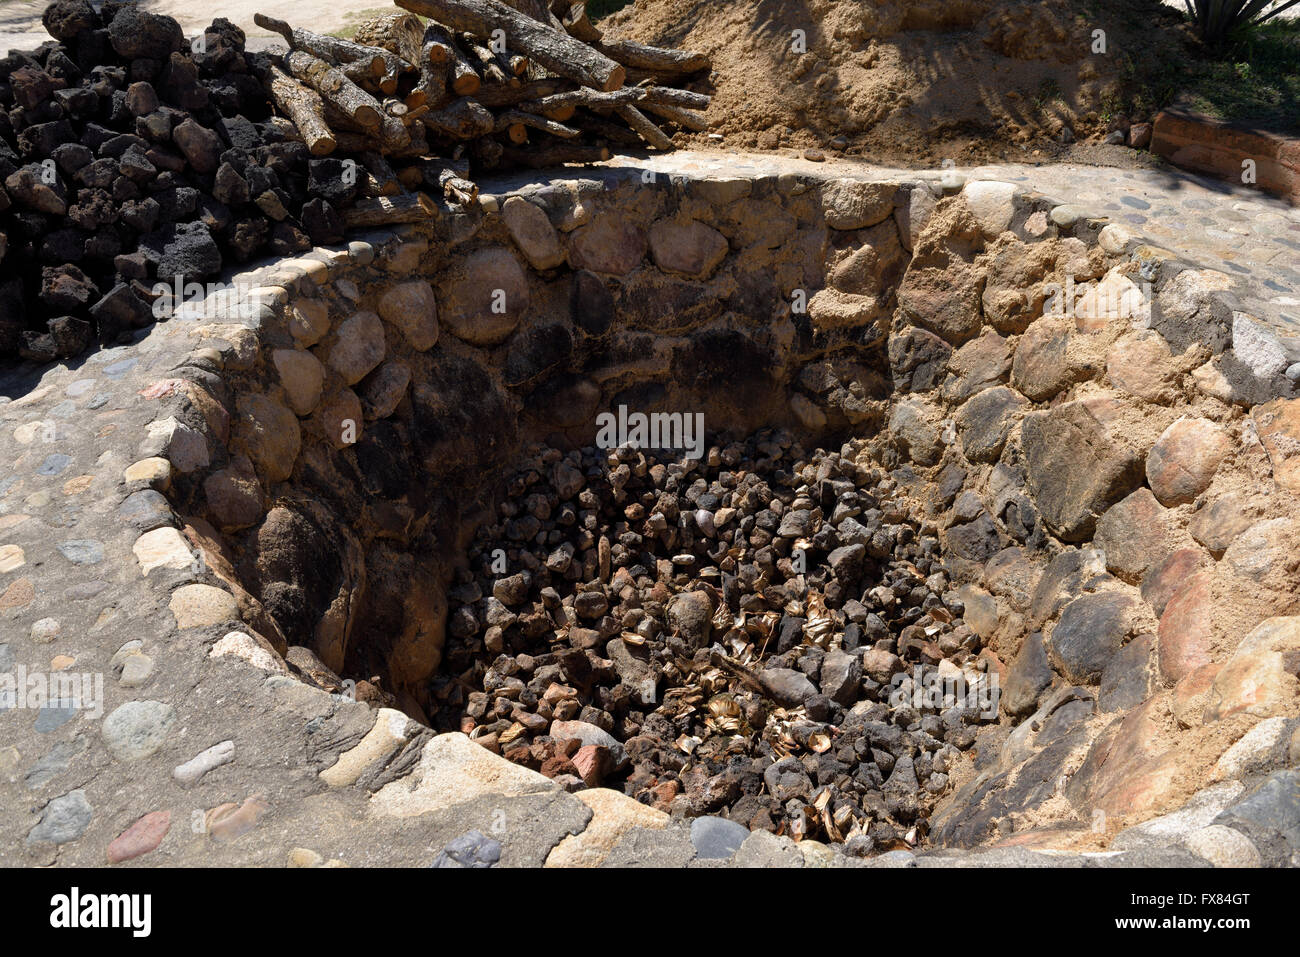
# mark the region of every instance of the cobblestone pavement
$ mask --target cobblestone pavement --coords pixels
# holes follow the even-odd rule
[[[289,296],[285,289],[338,280],[352,268],[399,255],[401,232],[356,236],[345,246],[259,267],[231,280],[261,289],[267,299],[247,316],[224,316],[224,326],[172,320],[141,331],[134,342],[42,368],[26,365],[0,373],[0,674],[21,671],[38,682],[77,677],[57,692],[0,703],[0,866],[64,864],[428,864],[444,857],[534,865],[550,860],[712,866],[728,861],[757,866],[860,864],[819,845],[756,833],[740,840],[723,825],[644,824],[645,808],[614,792],[574,797],[534,772],[507,764],[460,735],[434,735],[401,715],[313,688],[289,677],[282,662],[240,629],[239,599],[223,588],[221,571],[197,559],[204,534],[173,514],[165,495],[174,471],[205,468],[208,448],[177,418],[198,411],[216,435],[229,430],[229,413],[195,383],[220,382],[220,370],[252,362],[259,328]],[[1100,170],[1010,167],[907,175],[1013,179],[1072,200],[1094,197],[1141,231],[1172,230],[1168,242],[1210,265],[1238,263],[1248,286],[1276,285],[1250,301],[1277,307],[1277,320],[1294,324],[1300,213],[1245,191],[1222,190],[1185,178]],[[1021,847],[969,853],[887,854],[871,866],[989,864],[1103,865],[1204,863],[1184,850],[1136,845],[1126,853],[1045,855]],[[775,158],[683,153],[652,161],[653,170],[744,175],[783,167],[840,176],[827,166]]]
[[[1123,224],[1200,267],[1218,270],[1242,280],[1237,292],[1243,309],[1273,329],[1289,350],[1293,361],[1300,360],[1300,208],[1250,186],[1229,184],[1173,168],[1152,170],[1057,164],[1035,165],[1012,164],[936,170],[904,169],[844,161],[821,163],[780,155],[691,152],[684,151],[644,160],[615,160],[666,172],[728,171],[737,176],[782,171],[888,178],[948,181],[955,187],[968,179],[991,179],[1011,182]]]

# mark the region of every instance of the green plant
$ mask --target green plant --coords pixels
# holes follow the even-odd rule
[[[1220,118],[1251,123],[1286,133],[1300,130],[1300,72],[1295,67],[1300,61],[1300,19],[1278,19],[1238,37],[1214,57],[1192,65],[1179,92],[1184,95],[1190,108]]]
[[[1233,36],[1243,30],[1264,23],[1293,6],[1300,4],[1300,0],[1184,0],[1188,13],[1205,43],[1217,49],[1223,48]]]

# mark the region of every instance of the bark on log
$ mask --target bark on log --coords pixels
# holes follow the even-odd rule
[[[503,2],[517,11],[559,31],[563,31],[563,26],[559,18],[552,12],[548,0],[503,0]]]
[[[354,42],[387,50],[412,64],[416,64],[422,52],[424,27],[418,17],[405,11],[380,16],[366,21],[358,26],[352,38]]]
[[[576,39],[539,22],[496,0],[397,0],[398,5],[415,13],[429,17],[457,31],[472,33],[482,39],[490,38],[494,30],[500,29],[505,32],[507,46],[556,74],[602,91],[618,90],[624,83],[627,70],[607,56]]]
[[[444,109],[427,113],[421,118],[425,126],[437,134],[453,139],[468,140],[491,133],[495,126],[494,115],[475,100],[467,97],[455,101]]]
[[[297,142],[304,142],[302,134],[292,120],[282,116],[277,116],[273,115],[267,119],[266,123],[286,139]]]
[[[703,54],[673,49],[653,47],[629,41],[614,40],[608,41],[603,40],[593,46],[605,55],[627,67],[662,77],[680,77],[706,69],[710,66],[709,58]]]
[[[324,100],[343,112],[367,129],[377,128],[382,121],[383,112],[379,103],[371,96],[346,77],[342,71],[303,50],[297,50],[289,53],[285,58],[285,64],[292,76],[316,90]]]
[[[551,120],[562,123],[572,118],[577,113],[577,106],[574,104],[562,104],[543,108],[540,114]]]
[[[324,156],[334,152],[338,142],[325,119],[325,108],[320,96],[313,90],[298,83],[275,66],[269,66],[264,83],[273,102],[280,111],[292,121],[303,141],[313,156]]]
[[[496,55],[492,50],[478,43],[472,35],[464,34],[459,38],[462,46],[474,60],[485,83],[501,85],[507,84],[513,75],[509,75]]]
[[[435,42],[446,50],[448,57],[448,76],[452,91],[461,96],[474,95],[481,85],[481,79],[474,65],[449,32],[439,24],[431,23],[426,26],[425,39],[426,47]]]
[[[523,84],[518,87],[490,87],[479,90],[475,97],[482,105],[491,109],[515,106],[530,101],[534,101],[573,89],[573,82],[558,78],[548,78]]]
[[[623,104],[617,108],[617,112],[633,130],[651,145],[660,150],[666,152],[674,150],[675,146],[670,138],[642,113],[636,107],[629,104]]]
[[[575,139],[580,135],[580,131],[548,119],[543,116],[516,110],[510,110],[497,115],[495,129],[499,132],[513,125],[534,128],[548,133],[562,139]]]
[[[355,62],[339,64],[338,68],[347,78],[362,88],[373,94],[381,92],[380,85],[382,74],[378,75],[370,68],[369,64],[362,61],[353,61]]]
[[[563,25],[566,31],[576,38],[588,44],[594,44],[600,42],[603,36],[602,32],[591,23],[585,2],[570,3],[562,16]]]
[[[387,153],[393,153],[404,150],[412,143],[411,133],[399,118],[381,113],[381,122],[374,128],[364,127],[347,114],[326,101],[324,113],[325,122],[331,129],[363,134],[369,137],[372,145],[366,148],[375,149]]]
[[[410,145],[412,139],[411,134],[406,125],[399,118],[385,115],[380,125],[378,133],[378,139],[383,152],[391,152],[404,149]]]
[[[568,106],[579,106],[603,113],[609,113],[626,104],[635,104],[645,98],[645,88],[629,87],[616,91],[605,93],[584,89],[571,90],[543,97],[532,101],[519,104],[519,109],[537,113],[542,113]]]
[[[710,105],[712,99],[709,95],[678,88],[665,86],[650,86],[646,88],[646,101],[696,110],[706,110]]]
[[[398,194],[403,191],[397,175],[385,157],[376,151],[364,151],[359,154],[359,159],[362,165],[376,183],[379,196],[390,196]]]
[[[424,192],[360,200],[343,212],[345,224],[350,228],[363,228],[401,223],[426,221],[437,215],[437,206]]]
[[[323,59],[344,63],[362,62],[378,77],[386,71],[386,59],[392,55],[381,49],[369,47],[346,40],[291,27],[284,21],[256,12],[253,19],[258,26],[281,35],[292,49],[300,49]]]
[[[463,206],[469,206],[477,200],[479,193],[478,185],[460,176],[458,172],[449,168],[440,171],[437,178],[437,183],[447,201]]]
[[[450,49],[438,39],[426,39],[419,62],[420,80],[407,99],[407,104],[412,107],[426,105],[432,110],[441,107],[448,98],[448,68],[450,60]],[[439,61],[438,56],[444,57]]]
[[[677,106],[652,100],[648,98],[640,104],[641,108],[673,123],[682,128],[697,131],[702,131],[708,129],[708,121],[702,114]]]

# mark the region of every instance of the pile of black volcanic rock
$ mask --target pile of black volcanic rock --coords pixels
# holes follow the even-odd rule
[[[283,125],[271,122],[271,108],[257,75],[260,55],[245,54],[243,31],[223,19],[215,20],[198,43],[185,39],[177,21],[110,0],[98,12],[85,0],[60,0],[46,9],[43,22],[54,40],[31,52],[10,52],[0,66],[0,363],[20,356],[42,362],[79,353],[92,342],[111,343],[153,321],[154,283],[199,282],[218,275],[226,265],[264,255],[290,255],[343,237],[341,210],[352,198],[345,183],[312,184],[312,160],[303,144],[286,138]]]
[[[807,454],[785,433],[766,433],[713,449],[701,459],[659,458],[634,450],[537,451],[510,484],[496,524],[481,528],[451,595],[444,666],[432,689],[435,727],[466,732],[481,744],[576,789],[595,786],[615,787],[645,803],[683,815],[721,814],[747,826],[836,842],[859,854],[918,843],[957,757],[974,743],[976,725],[992,717],[972,692],[990,685],[974,634],[941,560],[937,538],[908,517],[891,477],[855,465],[849,452]],[[962,677],[970,697],[913,696],[911,686],[934,687],[934,674]]]

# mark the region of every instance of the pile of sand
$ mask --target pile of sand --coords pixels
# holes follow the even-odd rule
[[[712,133],[723,134],[727,146],[750,149],[817,148],[867,156],[881,162],[953,160],[959,162],[1019,158],[1035,149],[1057,149],[1062,142],[1099,137],[1118,114],[1140,121],[1157,103],[1134,103],[1134,92],[1158,89],[1186,54],[1187,35],[1176,14],[1156,0],[735,0],[638,0],[599,24],[610,36],[702,51],[712,56],[713,74],[695,85],[716,96],[709,111]],[[795,53],[796,30],[805,31],[807,53]],[[1093,53],[1099,30],[1104,31],[1105,52]]]

